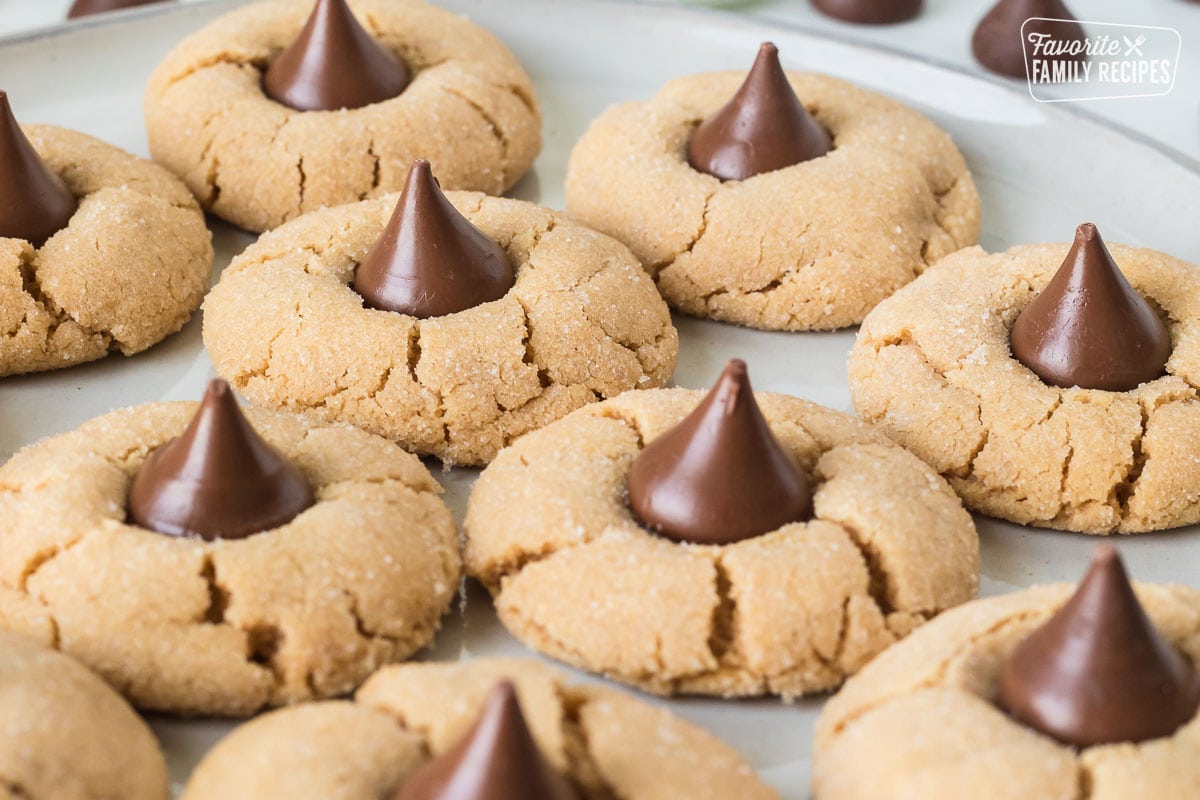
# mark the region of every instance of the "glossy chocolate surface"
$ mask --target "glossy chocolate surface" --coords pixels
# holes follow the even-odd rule
[[[1014,324],[1009,341],[1014,357],[1038,375],[1047,385],[1116,391],[1127,391],[1161,376],[1173,349],[1169,331],[1157,312],[1125,279],[1093,224],[1081,224],[1065,261],[1045,289],[1021,312]]]
[[[728,104],[698,126],[687,145],[687,157],[693,168],[724,180],[744,180],[755,175],[780,169],[824,155],[832,148],[832,140],[828,132],[811,116],[797,97],[782,68],[775,45],[764,42],[746,79]]]
[[[1116,550],[1108,545],[1098,547],[1090,569],[1071,599],[1044,625],[1021,642],[1009,658],[1000,676],[997,703],[1021,722],[1061,742],[1081,748],[1117,742],[1139,742],[1171,735],[1194,716],[1200,704],[1200,681],[1191,662],[1174,649],[1154,627],[1135,594]]]
[[[808,520],[812,513],[812,494],[805,474],[775,438],[754,397],[744,361],[731,360],[711,391],[683,421],[647,444],[633,462],[628,477],[629,500],[634,513],[651,530],[673,540],[701,544],[728,544],[768,533],[790,523]]]
[[[316,502],[311,488],[299,470],[259,436],[244,416],[227,382],[218,379],[211,381],[195,415],[182,434],[151,452],[134,478],[129,495],[128,515],[130,523],[167,535],[206,539],[239,539],[285,524]]]
[[[396,97],[406,88],[412,76],[408,66],[376,41],[357,20],[345,0],[317,0],[309,19],[296,40],[272,61],[263,78],[263,89],[269,97],[296,110],[315,111],[358,108]]]
[[[52,235],[67,225],[78,206],[77,200],[58,176],[49,170],[20,128],[13,114],[6,92],[0,91],[0,237],[22,239],[39,247]]]
[[[1061,0],[1000,0],[987,13],[977,25],[972,38],[972,50],[978,62],[991,71],[1011,77],[1023,78],[1027,76],[1026,46],[1022,41],[1022,28],[1026,37],[1032,34],[1048,34],[1057,42],[1086,41],[1086,36],[1081,25],[1052,21],[1035,21],[1025,25],[1027,20],[1038,18],[1075,21],[1074,17]],[[1055,60],[1071,62],[1086,61],[1086,53],[1081,54],[1056,56]]]
[[[579,800],[576,792],[547,762],[534,741],[511,683],[503,682],[492,691],[478,720],[459,744],[417,770],[402,785],[391,800]]]
[[[876,25],[893,24],[914,19],[922,12],[923,0],[812,0],[814,7],[828,16],[847,22],[859,24]]]
[[[465,310],[504,297],[515,281],[515,273],[505,251],[458,212],[441,191],[433,175],[428,161],[418,160],[413,163],[397,205],[385,229],[355,270],[353,287],[372,308],[407,314],[420,318],[436,317]]]

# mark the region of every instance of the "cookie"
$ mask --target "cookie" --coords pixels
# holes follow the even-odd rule
[[[236,797],[295,799],[390,797],[419,764],[452,748],[475,720],[489,692],[499,681],[512,681],[532,734],[546,760],[578,789],[580,800],[620,797],[629,800],[674,800],[681,797],[714,797],[765,800],[776,798],[738,754],[707,733],[663,711],[605,686],[569,686],[562,674],[534,661],[488,659],[454,664],[415,664],[385,668],[368,680],[352,702],[326,702],[273,712],[242,726],[218,745],[194,771],[182,800]]]
[[[152,403],[107,414],[75,430],[28,447],[0,468],[0,517],[6,520],[4,549],[0,550],[0,626],[35,638],[85,662],[141,708],[191,714],[245,715],[267,706],[344,694],[382,664],[404,659],[430,642],[458,587],[460,566],[455,526],[434,479],[415,457],[382,439],[344,425],[322,425],[291,415],[250,408],[245,413],[256,432],[300,471],[316,501],[288,523],[237,540],[172,537],[126,521],[130,497],[150,453],[184,433],[198,408],[193,402]]]
[[[1110,253],[1127,280],[1166,320],[1172,345],[1165,374],[1124,392],[1066,387],[1050,384],[1013,356],[1009,337],[1018,316],[1046,288],[1075,244],[1022,245],[992,256],[975,247],[952,255],[879,306],[865,321],[849,359],[850,387],[856,411],[932,465],[976,511],[1024,524],[1097,534],[1145,532],[1200,522],[1200,466],[1193,457],[1200,447],[1200,405],[1195,387],[1200,378],[1200,290],[1193,279],[1197,267],[1153,250],[1113,245]]]
[[[394,440],[412,452],[436,456],[451,464],[484,465],[507,443],[590,402],[633,388],[664,386],[677,358],[678,338],[667,307],[626,247],[557,213],[529,203],[472,193],[446,192],[451,203],[505,252],[515,272],[515,284],[498,300],[429,319],[367,307],[352,286],[357,268],[380,236],[399,199],[396,195],[316,212],[269,233],[233,261],[206,300],[203,338],[218,372],[254,403],[355,425]]]
[[[997,684],[1016,649],[1065,605],[1074,587],[1056,584],[971,603],[943,615],[881,655],[850,681],[826,706],[817,724],[814,758],[814,793],[822,800],[854,800],[884,797],[919,797],[934,800],[982,796],[998,800],[1052,800],[1086,797],[1107,800],[1131,800],[1150,797],[1175,800],[1194,797],[1200,789],[1200,774],[1194,752],[1200,747],[1200,720],[1193,718],[1173,733],[1144,741],[1078,747],[1061,743],[1021,722],[996,704]],[[1161,636],[1193,666],[1200,658],[1200,591],[1180,586],[1140,585],[1136,595]],[[1093,682],[1080,690],[1098,702],[1122,703],[1121,690],[1099,689]],[[1077,641],[1070,651],[1085,658],[1092,652],[1092,644]],[[1069,718],[1069,706],[1056,705],[1055,717]],[[1070,655],[1061,664],[1080,663]],[[1081,671],[1084,685],[1093,680]]]
[[[169,797],[167,768],[158,744],[149,728],[110,687],[74,660],[7,633],[0,633],[0,703],[5,711],[0,727],[0,797],[13,800],[52,798],[56,800],[164,800]]]
[[[0,376],[56,369],[99,359],[115,352],[134,356],[182,328],[201,301],[208,284],[214,258],[210,235],[200,209],[186,187],[163,168],[81,133],[47,125],[29,125],[23,132],[52,175],[58,175],[78,204],[63,227],[56,226],[44,244],[0,232]],[[9,116],[7,99],[0,95],[0,116]]]
[[[640,525],[627,500],[634,460],[706,400],[702,391],[666,389],[631,392],[579,411],[510,445],[481,475],[471,495],[465,523],[467,570],[491,591],[501,621],[521,642],[567,663],[653,692],[733,696],[774,694],[791,697],[835,687],[880,651],[931,617],[974,596],[978,581],[978,539],[971,520],[947,484],[923,463],[868,426],[848,416],[793,397],[760,392],[755,397],[776,439],[806,474],[812,489],[812,517],[730,544],[698,545],[669,540]]]
[[[685,313],[766,329],[793,330],[836,329],[859,323],[869,310],[943,256],[978,241],[979,202],[969,170],[950,138],[918,113],[880,95],[824,75],[790,72],[785,76],[807,110],[833,140],[829,153],[742,180],[723,180],[690,166],[688,148],[698,124],[711,118],[738,91],[747,73],[727,72],[676,78],[649,101],[615,105],[592,123],[571,154],[566,185],[568,211],[579,220],[626,243],[641,260],[670,304]]]
[[[376,42],[412,72],[412,81],[395,97],[359,107],[330,111],[299,111],[269,97],[263,89],[264,71],[300,34],[313,4],[270,0],[233,11],[181,42],[152,74],[143,102],[150,147],[155,159],[183,178],[207,210],[253,232],[271,229],[308,211],[379,196],[399,189],[414,157],[432,160],[444,188],[499,193],[511,188],[529,169],[541,146],[541,118],[532,83],[512,53],[497,38],[461,17],[418,0],[351,0],[354,16]]]

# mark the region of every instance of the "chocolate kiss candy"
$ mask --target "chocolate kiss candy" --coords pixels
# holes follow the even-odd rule
[[[75,0],[69,11],[67,17],[71,19],[122,9],[154,4],[165,0]]]
[[[408,66],[379,44],[357,21],[345,0],[317,0],[309,19],[296,40],[272,62],[264,77],[263,84],[266,94],[275,100],[296,110],[311,111],[361,107],[396,97],[405,89],[411,79]]]
[[[58,176],[47,168],[18,125],[13,115],[6,92],[0,91],[0,237],[24,239],[39,247],[52,235],[66,226],[77,208],[77,201]]]
[[[634,460],[627,481],[631,506],[639,518],[652,530],[674,540],[703,544],[728,544],[767,533],[789,523],[806,520],[812,515],[812,500],[807,478],[773,435],[754,397],[743,360],[731,360],[711,391],[683,421],[648,444]]]
[[[239,539],[287,523],[315,502],[313,492],[300,472],[255,432],[243,415],[227,382],[219,379],[211,381],[195,415],[181,436],[152,451],[135,477],[129,495],[129,518],[132,523],[167,535],[216,539]]]
[[[897,23],[913,19],[920,14],[924,0],[813,0],[813,5],[822,13],[840,20],[854,23],[875,25]]]
[[[353,286],[371,307],[426,318],[454,313],[503,297],[516,281],[514,271],[504,250],[463,217],[445,197],[434,178],[428,161],[418,160],[413,163],[398,203],[385,229],[356,269]]]
[[[1119,742],[1138,742],[1170,735],[1193,717],[1200,704],[1200,681],[1192,665],[1161,637],[1137,600],[1117,551],[1110,546],[1099,546],[1087,574],[1070,600],[1044,625],[1021,642],[1009,658],[1000,677],[998,704],[1025,724],[1064,743],[1080,747]]]
[[[460,743],[414,772],[394,795],[392,800],[577,800],[577,796],[563,777],[547,764],[531,735],[511,683],[505,681],[493,689],[477,722]]]
[[[691,137],[687,151],[689,163],[696,169],[724,180],[743,180],[758,174],[783,168],[824,155],[833,147],[831,137],[812,117],[798,99],[781,66],[775,44],[763,43],[753,66],[732,100],[714,115],[701,123]]]
[[[977,60],[985,67],[996,73],[1023,79],[1027,76],[1025,50],[1022,39],[1022,26],[1026,37],[1032,34],[1048,34],[1056,44],[1075,41],[1086,42],[1086,34],[1061,0],[1000,0],[979,22],[972,39],[972,49]],[[1086,60],[1086,53],[1082,52],[1074,55],[1047,56],[1047,60],[1082,62]],[[1034,22],[1024,25],[1030,18],[1047,18],[1072,22]]]
[[[1050,385],[1125,392],[1162,375],[1172,349],[1169,330],[1147,301],[1128,283],[1113,260],[1094,224],[1086,223],[1078,227],[1075,239],[1065,261],[1045,289],[1020,313],[1013,327],[1009,343],[1015,357]]]

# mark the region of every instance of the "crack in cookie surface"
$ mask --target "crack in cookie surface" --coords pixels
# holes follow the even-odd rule
[[[151,152],[185,179],[207,208],[249,230],[268,230],[309,211],[371,197],[400,188],[412,158],[430,158],[444,187],[500,194],[529,170],[541,146],[540,114],[529,77],[503,43],[465,19],[422,3],[393,4],[377,0],[356,2],[355,11],[376,39],[405,60],[414,73],[408,88],[395,98],[360,108],[333,112],[298,112],[268,99],[261,89],[262,71],[303,25],[305,10],[281,0],[270,0],[232,12],[184,40],[155,71],[146,90],[145,105]],[[437,30],[437,36],[415,37],[412,31]],[[439,119],[442,127],[430,130],[428,119]]]
[[[826,156],[742,181],[722,182],[689,166],[686,145],[698,122],[717,110],[742,81],[742,73],[718,73],[674,80],[649,101],[613,107],[594,121],[571,155],[567,182],[568,210],[583,221],[628,243],[672,305],[685,313],[769,329],[833,329],[857,324],[872,307],[942,256],[978,240],[979,202],[967,166],[947,135],[917,113],[873,93],[824,76],[789,73],[789,77],[822,124],[834,135],[836,147]]]
[[[777,435],[815,477],[815,519],[725,547],[684,546],[650,535],[629,511],[623,479],[642,444],[682,418],[701,395],[684,389],[629,393],[581,411],[519,440],[483,472],[472,495],[465,523],[467,569],[493,593],[500,618],[518,638],[555,657],[654,692],[741,695],[771,693],[793,696],[834,686],[883,647],[939,611],[971,598],[977,586],[978,554],[973,525],[951,490],[922,463],[849,417],[791,398],[760,393],[759,400]],[[898,472],[912,472],[884,502],[868,498]],[[890,523],[894,504],[909,504],[917,509]],[[572,598],[571,602],[546,603],[549,596]],[[851,531],[873,528],[870,537]]]
[[[1189,432],[1200,418],[1200,395],[1188,380],[1200,361],[1187,330],[1200,321],[1188,316],[1194,292],[1182,278],[1193,267],[1154,251],[1115,246],[1116,257],[1131,279],[1159,302],[1176,327],[1176,352],[1169,363],[1167,375],[1130,392],[1116,393],[1048,387],[1012,358],[1006,337],[1013,318],[1062,260],[1062,246],[1034,244],[992,256],[971,248],[943,260],[920,280],[881,305],[866,322],[850,358],[851,391],[858,412],[938,468],[974,509],[1017,522],[1093,533],[1134,532],[1186,524],[1200,520],[1200,475],[1183,455],[1196,444]],[[968,438],[935,434],[957,421],[971,420]],[[916,307],[941,309],[936,316],[913,312]]]
[[[516,283],[504,298],[456,314],[421,320],[366,308],[350,287],[354,266],[370,246],[395,200],[395,195],[310,215],[268,235],[236,259],[207,300],[204,338],[218,371],[257,403],[350,422],[448,462],[479,465],[520,435],[583,405],[630,388],[663,385],[674,367],[679,341],[665,305],[628,250],[616,242],[530,204],[451,191],[449,199],[507,250],[516,270]],[[402,354],[395,353],[397,341],[407,343]],[[244,315],[255,320],[248,335]]]
[[[56,646],[88,663],[142,707],[186,713],[248,714],[262,707],[346,692],[379,665],[406,657],[430,641],[457,589],[460,570],[456,531],[434,480],[416,459],[389,443],[345,426],[321,426],[271,412],[248,411],[254,427],[306,473],[319,501],[286,526],[240,540],[208,542],[172,538],[124,524],[125,492],[147,452],[182,431],[195,404],[178,403],[143,406],[106,415],[75,431],[24,449],[0,470],[0,512],[13,521],[0,574],[0,621],[32,635],[34,624],[49,624]],[[349,553],[329,535],[350,530],[358,548]],[[31,620],[30,603],[40,611]]]
[[[992,700],[999,671],[1012,649],[1066,602],[1075,587],[1059,584],[983,600],[955,609],[883,654],[857,676],[828,704],[817,724],[814,785],[819,797],[840,800],[870,796],[875,787],[888,786],[891,791],[914,791],[933,800],[961,797],[968,786],[1001,800],[1168,797],[1187,797],[1200,777],[1190,753],[1200,719],[1191,721],[1173,735],[1140,743],[1075,750],[1030,730],[995,707]],[[1140,585],[1136,589],[1147,613],[1167,638],[1194,662],[1200,655],[1194,642],[1200,633],[1200,592],[1187,587]],[[983,760],[970,764],[971,754],[987,754]],[[1007,776],[993,785],[991,776]]]
[[[51,170],[61,176],[80,203],[69,223],[36,251],[29,243],[14,239],[0,239],[0,376],[61,368],[95,360],[117,351],[130,355],[146,349],[182,327],[198,305],[207,286],[213,258],[210,236],[199,208],[182,183],[161,168],[78,132],[40,124],[24,130]]]

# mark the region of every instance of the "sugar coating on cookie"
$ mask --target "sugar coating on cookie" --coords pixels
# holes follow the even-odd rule
[[[312,210],[377,196],[400,189],[413,159],[430,159],[444,188],[502,193],[528,171],[541,147],[541,118],[532,82],[512,53],[494,36],[459,16],[418,0],[351,0],[351,9],[368,32],[412,69],[413,81],[395,98],[352,110],[299,112],[270,99],[261,89],[265,66],[298,36],[312,7],[310,3],[267,0],[231,12],[181,42],[152,74],[143,103],[150,148],[155,158],[184,179],[206,209],[248,230],[264,231]]]
[[[35,798],[161,800],[170,794],[166,764],[153,733],[116,692],[78,662],[9,633],[0,633],[0,707],[4,708],[0,728],[0,797],[22,800]]]
[[[658,693],[696,693],[728,696],[774,694],[791,697],[835,687],[881,650],[939,612],[973,598],[978,584],[978,540],[972,521],[948,485],[919,460],[870,427],[846,415],[791,397],[760,392],[755,395],[774,434],[812,478],[814,519],[726,546],[683,545],[652,534],[637,523],[627,503],[626,482],[631,462],[645,444],[680,422],[705,393],[673,389],[630,393],[577,412],[520,440],[502,452],[476,483],[465,520],[467,570],[492,592],[501,621],[525,644],[565,662]]]
[[[666,306],[630,251],[618,242],[569,220],[564,215],[532,204],[473,193],[446,192],[448,199],[476,226],[505,250],[516,272],[516,284],[503,298],[456,313],[422,320],[403,314],[370,309],[350,286],[356,266],[382,231],[397,201],[396,195],[313,213],[271,232],[233,261],[206,300],[203,338],[218,372],[255,403],[348,422],[401,443],[408,450],[460,464],[485,464],[509,441],[590,402],[630,389],[665,385],[675,366],[679,341]]]
[[[103,358],[114,351],[133,356],[181,329],[198,306],[208,285],[214,259],[210,235],[199,207],[185,185],[163,168],[82,133],[47,125],[29,125],[22,128],[41,158],[79,200],[79,206],[67,226],[56,233],[40,248],[20,239],[0,237],[0,376],[56,369]]]
[[[1173,348],[1164,376],[1125,393],[1050,386],[1012,356],[1008,336],[1016,316],[1046,285],[1064,260],[1069,244],[1022,245],[992,256],[975,247],[952,255],[878,307],[864,323],[849,360],[850,387],[856,410],[940,471],[973,510],[1019,523],[1097,534],[1146,532],[1200,522],[1200,394],[1200,295],[1195,266],[1152,250],[1110,244],[1111,254],[1132,286],[1162,311],[1171,331]]]
[[[344,425],[320,425],[289,414],[247,408],[246,415],[256,431],[301,471],[315,492],[317,502],[287,524],[243,539],[208,542],[170,537],[125,523],[129,484],[150,451],[179,435],[195,413],[196,403],[151,403],[110,413],[71,432],[27,447],[0,469],[0,518],[6,519],[5,544],[0,551],[0,626],[43,641],[85,662],[141,708],[195,714],[245,715],[264,707],[342,694],[354,688],[377,667],[409,656],[430,642],[459,585],[460,561],[455,527],[436,482],[418,459],[385,440]]]
[[[382,669],[366,682],[352,702],[326,702],[277,711],[246,724],[222,741],[195,770],[182,800],[252,797],[262,800],[388,797],[420,763],[453,747],[471,727],[491,690],[502,680],[512,681],[532,734],[545,758],[580,790],[582,800],[676,800],[684,796],[776,800],[778,795],[762,783],[740,755],[705,731],[619,691],[602,686],[568,686],[564,675],[536,661],[483,658],[472,662],[412,664]]]
[[[693,129],[732,98],[746,74],[729,72],[687,77],[670,82],[652,100],[614,106],[593,122],[571,154],[566,185],[568,211],[583,222],[626,243],[642,261],[671,305],[689,314],[767,329],[802,330],[840,328],[859,323],[870,309],[942,256],[978,241],[979,202],[969,170],[950,137],[918,113],[880,95],[824,75],[788,73],[789,80],[811,114],[833,136],[834,149],[822,157],[740,181],[723,182],[689,166],[685,151]]]
[[[1171,736],[1144,742],[1073,749],[1031,730],[1004,713],[992,703],[1000,670],[1018,643],[1046,622],[1072,594],[1074,586],[1059,585],[1037,588],[968,604],[945,614],[874,660],[827,704],[817,724],[814,758],[814,793],[822,800],[871,800],[882,797],[916,797],[939,800],[986,796],[990,800],[1050,800],[1085,797],[1125,800],[1195,797],[1200,790],[1200,719],[1193,719]],[[1163,636],[1194,663],[1200,662],[1200,592],[1184,586],[1139,585],[1137,591],[1146,612]]]

